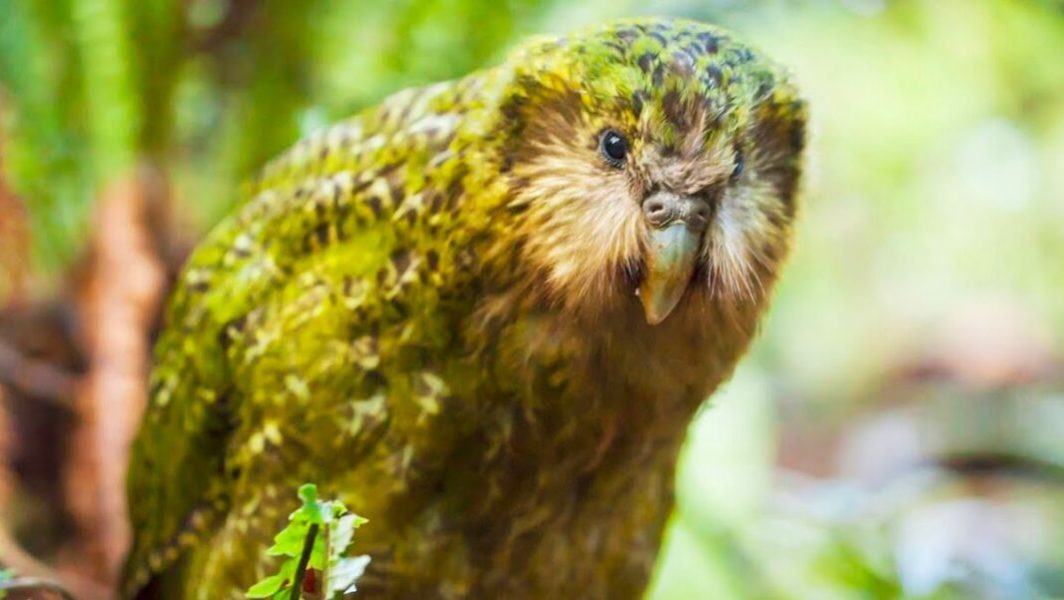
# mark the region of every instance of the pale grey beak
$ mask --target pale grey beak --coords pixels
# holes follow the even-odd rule
[[[647,250],[645,276],[638,290],[648,323],[656,325],[662,322],[671,314],[685,294],[693,275],[701,248],[703,233],[708,222],[709,205],[702,199],[676,195],[668,192],[659,192],[647,198],[643,205],[644,212],[652,229]]]

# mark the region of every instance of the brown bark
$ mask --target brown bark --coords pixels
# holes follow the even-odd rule
[[[72,508],[86,541],[86,554],[78,552],[81,562],[88,556],[96,558],[91,573],[110,584],[116,580],[130,539],[125,497],[125,478],[129,447],[146,402],[149,361],[150,330],[158,312],[164,281],[164,268],[159,258],[151,203],[163,186],[146,170],[110,184],[97,204],[94,232],[90,250],[91,258],[79,298],[91,365],[78,404],[84,423],[75,439],[68,481]]]

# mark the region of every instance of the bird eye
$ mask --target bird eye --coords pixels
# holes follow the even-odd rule
[[[600,152],[607,162],[613,166],[619,168],[623,166],[628,152],[628,142],[623,135],[614,130],[606,130],[602,135],[600,139]]]
[[[745,169],[745,159],[744,154],[741,148],[736,148],[735,153],[735,161],[733,171],[731,175],[731,180],[734,181],[740,178]]]

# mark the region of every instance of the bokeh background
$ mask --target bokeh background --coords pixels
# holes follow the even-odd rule
[[[736,30],[791,68],[811,103],[812,133],[798,243],[759,341],[726,388],[717,393],[693,425],[678,477],[677,509],[649,596],[653,599],[1064,598],[1064,82],[1064,2],[1057,0],[412,0],[0,0],[0,452],[0,561],[24,573],[57,573],[84,597],[105,597],[125,540],[121,492],[125,440],[135,426],[161,299],[188,249],[239,197],[240,183],[266,160],[305,134],[408,86],[452,78],[498,60],[523,37],[635,14],[668,14],[716,22]]]

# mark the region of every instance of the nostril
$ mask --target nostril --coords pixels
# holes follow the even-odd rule
[[[659,222],[665,219],[668,214],[668,206],[663,200],[657,199],[649,199],[644,205],[644,211],[647,217],[653,221]]]

